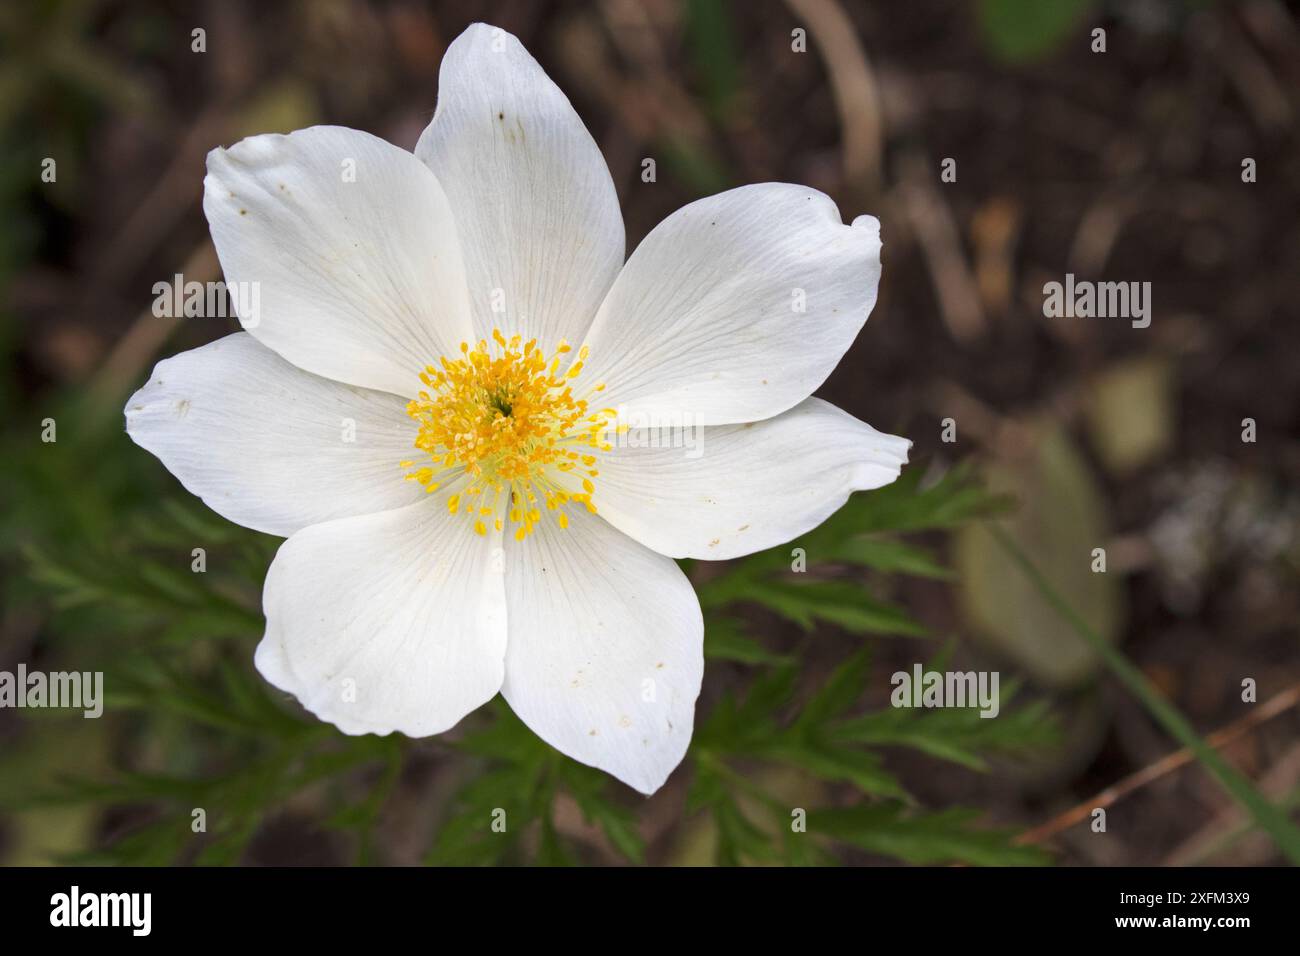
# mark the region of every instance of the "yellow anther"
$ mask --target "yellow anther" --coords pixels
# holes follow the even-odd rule
[[[461,343],[458,357],[442,357],[418,375],[425,387],[405,408],[419,428],[413,445],[427,456],[427,463],[415,469],[415,461],[403,461],[408,480],[420,482],[429,492],[458,480],[459,490],[447,498],[448,514],[466,513],[476,534],[486,535],[485,517],[499,533],[508,521],[517,540],[527,537],[541,520],[542,508],[555,513],[558,526],[567,528],[568,516],[558,508],[573,499],[592,511],[596,456],[580,449],[610,450],[605,437],[616,414],[614,409],[592,410],[587,398],[604,388],[603,383],[583,392],[571,383],[582,373],[590,349],[579,347],[576,359],[561,376],[558,370],[572,347],[562,340],[549,356],[530,340],[520,348],[521,335],[493,329],[489,339]],[[579,463],[588,477],[581,479],[581,492],[573,486]]]

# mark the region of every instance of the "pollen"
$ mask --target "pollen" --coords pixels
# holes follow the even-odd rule
[[[521,541],[532,533],[544,513],[552,513],[560,529],[569,526],[563,506],[574,502],[595,513],[596,452],[612,448],[606,437],[616,411],[590,407],[594,396],[605,389],[602,383],[581,392],[574,390],[589,353],[585,345],[571,358],[572,347],[562,340],[549,356],[532,340],[522,345],[518,333],[508,338],[499,330],[493,330],[491,342],[461,343],[459,356],[442,357],[436,365],[427,365],[418,377],[425,387],[405,408],[419,428],[414,444],[428,459],[401,462],[406,480],[417,482],[431,494],[455,481],[458,490],[445,499],[449,514],[462,515],[474,533],[485,536],[489,525]]]

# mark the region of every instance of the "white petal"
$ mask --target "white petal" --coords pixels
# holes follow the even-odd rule
[[[703,669],[701,609],[689,582],[673,561],[646,549],[585,510],[571,514],[569,529],[561,530],[548,514],[524,542],[510,542],[505,558],[509,630],[503,695],[520,718],[545,741],[574,759],[610,773],[645,794],[654,793],[682,759],[690,740]]]
[[[401,732],[415,738],[443,732],[496,694],[502,683],[506,628],[500,536],[476,536],[466,522],[449,516],[440,501],[423,501],[403,509],[314,525],[294,535],[282,545],[268,573],[263,594],[267,631],[254,660],[266,680],[295,696],[311,712],[349,734]]]
[[[844,226],[834,203],[816,189],[770,182],[739,188],[686,205],[655,228],[634,252],[606,298],[587,337],[592,352],[582,380],[607,384],[601,404],[693,424],[721,424],[761,420],[783,411],[810,395],[826,378],[853,341],[874,306],[881,267],[879,221],[866,215]]]
[[[412,445],[418,428],[404,412],[404,401],[390,394],[345,385],[302,371],[245,333],[237,333],[158,363],[148,383],[133,395],[125,408],[127,431],[136,443],[156,455],[186,488],[227,519],[256,530],[286,536],[309,525],[342,517],[402,507],[425,495],[417,483],[404,481],[400,461],[418,456]]]
[[[777,416],[757,423],[708,427],[675,436],[629,432],[619,443],[657,441],[662,447],[618,447],[602,458],[595,500],[601,516],[623,532],[660,553],[674,557],[728,559],[785,543],[820,524],[843,505],[852,491],[879,488],[897,479],[911,441],[884,434],[820,399],[812,398]],[[670,441],[683,447],[667,447]]]
[[[436,114],[417,144],[416,153],[436,173],[452,205],[465,262],[476,333],[483,339],[497,326],[507,335],[517,332],[549,350],[562,338],[580,341],[623,261],[625,238],[616,192],[602,155],[566,97],[513,35],[485,24],[473,24],[452,43],[442,61]]]
[[[258,290],[257,312],[240,309],[241,324],[259,340],[301,368],[335,380],[411,397],[419,390],[418,372],[472,337],[464,272],[450,207],[436,177],[410,153],[366,133],[339,127],[314,127],[286,135],[260,135],[209,153],[203,205],[227,283],[257,283],[240,289],[248,302]]]

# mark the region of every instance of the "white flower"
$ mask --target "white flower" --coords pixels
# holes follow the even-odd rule
[[[745,186],[688,205],[658,225],[624,265],[624,230],[612,180],[598,149],[569,102],[511,34],[477,23],[451,44],[442,65],[436,114],[412,154],[365,133],[331,126],[250,138],[209,154],[203,205],[228,283],[258,283],[259,314],[240,316],[246,330],[161,362],[126,407],[127,431],[218,513],[255,530],[286,536],[264,583],[265,632],[254,661],[267,680],[346,733],[436,735],[500,692],[523,721],[554,748],[652,794],[687,751],[703,669],[701,608],[675,558],[724,559],[775,546],[817,526],[854,492],[896,479],[909,447],[811,396],[849,347],[875,303],[880,270],[879,222],[865,215],[846,227],[828,196],[788,183]],[[702,446],[636,447],[615,426],[619,422],[698,425]]]

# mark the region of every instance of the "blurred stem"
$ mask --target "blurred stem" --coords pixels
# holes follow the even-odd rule
[[[1064,599],[1019,546],[997,522],[987,521],[984,525],[1045,599],[1071,628],[1092,648],[1119,679],[1141,702],[1154,719],[1173,737],[1187,747],[1224,788],[1252,817],[1257,825],[1270,834],[1280,849],[1292,863],[1300,864],[1300,830],[1290,820],[1286,813],[1266,799],[1247,778],[1229,764],[1201,738],[1179,711],[1152,686],[1138,668],[1117,649],[1101,638]]]

